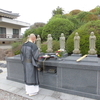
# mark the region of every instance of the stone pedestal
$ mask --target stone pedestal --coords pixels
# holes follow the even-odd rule
[[[40,60],[39,63],[42,68],[44,66],[47,70],[38,72],[39,74],[40,87],[42,87],[54,90],[59,91],[76,95],[92,98],[100,100],[100,58],[97,57],[97,55],[86,55],[88,56],[78,62],[76,60],[80,58],[81,56],[81,54],[73,54],[73,55],[66,57],[61,60],[51,59],[45,60],[47,61]],[[10,57],[6,59],[7,63],[7,79],[8,79],[20,82],[24,82],[24,76],[23,67],[22,65],[19,57]],[[56,70],[55,73],[51,73],[49,70],[51,70],[54,69]]]

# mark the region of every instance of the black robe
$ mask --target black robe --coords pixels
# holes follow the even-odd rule
[[[38,71],[36,65],[37,67],[37,63],[36,62],[38,61],[39,53],[37,46],[33,43],[31,42],[26,42],[28,43],[24,43],[22,46],[21,51],[21,60],[24,67],[24,76],[25,84],[30,85],[38,85],[39,83],[38,75]]]

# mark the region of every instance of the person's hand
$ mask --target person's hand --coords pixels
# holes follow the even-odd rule
[[[38,71],[41,71],[41,68],[38,68]]]

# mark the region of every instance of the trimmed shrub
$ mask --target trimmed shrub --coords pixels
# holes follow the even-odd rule
[[[67,18],[72,22],[73,22],[74,26],[74,30],[79,28],[81,25],[85,24],[85,22],[83,22],[76,18],[76,16],[71,16]]]
[[[66,39],[67,39],[70,34],[71,34],[74,29],[74,24],[70,21],[67,19],[60,18],[56,18],[51,20],[44,26],[42,33],[42,37],[46,42],[47,38],[47,35],[50,34],[52,35],[50,36],[52,36],[54,40],[58,40],[62,32],[63,34],[64,32]]]
[[[57,51],[60,47],[59,41],[53,40],[53,49],[52,47],[53,51],[53,52]],[[42,51],[40,52],[46,53],[47,47],[47,42],[43,42],[41,45],[41,49]]]
[[[61,18],[65,19],[69,16],[59,14],[54,16],[50,19],[49,20],[49,21],[53,20],[57,18]]]
[[[41,45],[41,52],[46,53],[47,47],[47,42],[43,42]]]
[[[98,20],[98,16],[97,16],[94,14],[90,12],[80,12],[79,15],[78,13],[76,18],[80,20],[81,21],[87,22],[90,21],[94,20]]]
[[[78,32],[78,33],[80,37],[80,50],[82,55],[87,54],[88,54],[89,48],[89,37],[91,32],[93,31],[95,35],[97,40],[96,39],[96,44],[97,54],[100,55],[100,20],[95,20],[97,21],[91,21],[83,25],[78,29],[73,32],[69,37],[66,42],[66,49],[69,54],[71,54],[74,49],[74,37],[76,32]]]
[[[70,13],[68,14],[75,15],[76,15],[82,11],[77,9],[75,10],[70,11]]]
[[[96,15],[100,15],[100,6],[98,6],[93,9],[89,11]]]
[[[60,49],[60,45],[59,41],[54,40],[53,43],[53,52],[58,51],[56,50]]]

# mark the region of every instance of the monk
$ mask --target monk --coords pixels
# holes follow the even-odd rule
[[[28,41],[23,44],[21,50],[21,59],[24,69],[24,74],[25,86],[26,94],[28,94],[30,96],[36,95],[39,91],[39,85],[38,72],[38,68],[37,63],[39,55],[39,51],[38,48],[35,43],[36,39],[36,36],[34,34],[30,34],[28,38]]]

